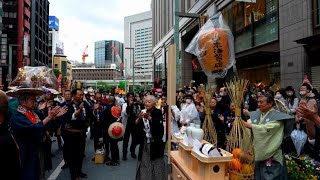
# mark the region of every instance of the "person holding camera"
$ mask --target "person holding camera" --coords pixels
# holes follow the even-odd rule
[[[126,130],[125,131],[123,142],[123,155],[122,159],[125,160],[127,160],[127,152],[130,135],[131,135],[131,143],[130,147],[131,157],[133,158],[137,158],[136,154],[135,153],[136,146],[138,145],[136,138],[136,128],[135,121],[141,111],[140,105],[138,104],[136,99],[132,93],[128,93],[127,96],[127,106],[125,111],[127,116]]]

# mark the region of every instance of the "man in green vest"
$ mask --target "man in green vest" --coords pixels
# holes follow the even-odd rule
[[[252,130],[253,141],[255,152],[255,180],[278,180],[287,179],[286,174],[286,168],[283,154],[281,146],[283,138],[289,135],[292,128],[290,127],[288,132],[285,132],[288,130],[287,125],[292,122],[294,118],[273,108],[275,102],[271,94],[264,93],[258,97],[258,110],[249,113],[250,119],[246,122],[244,121],[245,126]]]

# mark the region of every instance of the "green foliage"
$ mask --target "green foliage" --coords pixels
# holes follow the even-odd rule
[[[98,82],[97,83],[97,89],[100,91],[98,92],[110,91],[115,88],[114,86],[109,84],[105,82],[100,81]]]
[[[59,69],[53,69],[53,71],[56,77],[58,78],[58,77],[61,73]]]
[[[316,180],[318,179],[316,175],[317,173],[317,169],[316,167],[311,160],[304,160],[293,156],[287,155],[285,156],[286,158],[288,174],[290,180],[299,180],[303,179],[312,180]]]

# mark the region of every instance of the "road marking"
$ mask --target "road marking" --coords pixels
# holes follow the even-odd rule
[[[64,160],[62,160],[55,170],[53,172],[49,177],[47,180],[56,180],[62,170],[61,168],[64,164]]]
[[[47,180],[56,180],[57,178],[61,172],[62,171],[61,167],[65,164],[64,161],[65,160],[62,160],[55,170],[54,170]],[[86,134],[87,136],[90,131],[90,127],[88,127]]]

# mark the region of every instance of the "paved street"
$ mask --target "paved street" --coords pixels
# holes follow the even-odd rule
[[[93,140],[90,140],[88,136],[86,147],[86,156],[84,159],[83,168],[83,172],[88,174],[87,180],[131,180],[135,179],[135,174],[137,159],[132,159],[129,153],[128,156],[128,161],[120,161],[120,166],[107,166],[104,164],[96,164],[91,160],[94,155]],[[46,174],[46,177],[51,180],[63,180],[70,179],[70,175],[68,169],[61,170],[61,166],[63,165],[62,158],[62,151],[58,150],[57,142],[53,142],[52,152],[57,156],[53,158],[53,168],[50,172]],[[122,160],[122,140],[119,144],[120,153],[120,157]],[[138,154],[138,146],[135,153]]]

